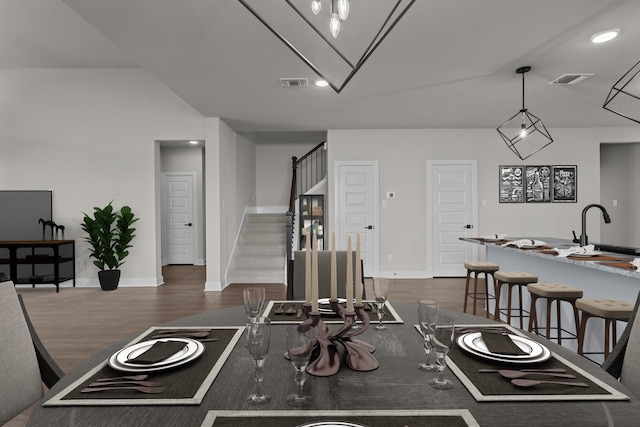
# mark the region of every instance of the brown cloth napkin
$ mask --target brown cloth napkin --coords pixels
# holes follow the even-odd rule
[[[527,353],[520,349],[507,334],[485,331],[481,331],[482,338],[490,352],[498,354],[515,355],[526,355]]]
[[[177,341],[156,341],[148,350],[134,358],[126,360],[127,363],[146,364],[153,364],[164,360],[170,357],[180,351],[186,346],[185,342]]]

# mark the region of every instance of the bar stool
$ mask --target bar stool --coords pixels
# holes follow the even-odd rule
[[[583,297],[583,290],[563,284],[555,283],[533,283],[526,286],[531,296],[530,314],[528,330],[531,332],[535,328],[535,333],[539,336],[539,328],[538,324],[536,303],[539,298],[545,298],[547,303],[546,312],[546,338],[550,340],[551,322],[551,306],[554,301],[556,302],[556,315],[557,343],[561,344],[563,330],[561,324],[560,302],[563,301],[570,303],[573,309],[575,324],[575,334],[565,330],[564,331],[569,333],[573,338],[577,338],[579,326],[580,325],[578,311],[576,307],[576,300]]]
[[[486,317],[489,318],[488,303],[489,299],[494,299],[494,296],[489,294],[488,289],[488,275],[492,275],[492,281],[495,281],[493,273],[499,270],[499,266],[496,264],[488,262],[476,261],[471,261],[464,264],[467,270],[465,294],[464,308],[463,312],[466,313],[468,300],[470,297],[473,301],[473,314],[476,315],[476,300],[479,298],[484,298],[486,307]],[[478,293],[477,287],[478,279],[478,275],[484,273],[485,279],[485,287],[484,292]],[[473,293],[469,292],[471,273],[474,273],[474,284]]]
[[[577,353],[583,356],[584,341],[587,321],[592,317],[596,317],[604,319],[605,323],[604,338],[604,356],[605,360],[609,356],[610,350],[609,343],[613,349],[617,339],[617,321],[628,321],[633,311],[634,305],[625,301],[602,298],[581,298],[576,301],[576,306],[581,312],[581,318],[580,327],[578,335],[578,348]]]
[[[501,309],[499,307],[500,292],[503,284],[508,285],[508,306],[506,310],[507,318],[507,323],[511,324],[511,316],[512,310],[517,310],[520,318],[520,329],[523,329],[523,317],[527,317],[523,313],[531,314],[523,309],[522,294],[522,287],[532,283],[536,283],[538,280],[537,276],[525,272],[513,271],[498,271],[494,273],[495,299],[496,303],[494,319],[496,320],[500,320]],[[512,308],[512,290],[514,286],[517,286],[519,295],[519,308]]]

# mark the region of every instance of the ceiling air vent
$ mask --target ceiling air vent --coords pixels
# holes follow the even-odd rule
[[[568,84],[576,84],[581,81],[585,79],[594,75],[595,74],[583,73],[577,74],[565,74],[557,78],[548,84],[559,84],[563,85]]]
[[[299,87],[308,86],[308,79],[306,78],[279,78],[281,86],[286,87]]]

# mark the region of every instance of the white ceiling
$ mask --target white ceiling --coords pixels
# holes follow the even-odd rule
[[[514,72],[519,66],[530,65],[533,70],[526,74],[526,107],[549,127],[630,126],[638,125],[601,108],[611,86],[640,58],[640,0],[418,0],[339,95],[329,88],[281,88],[279,77],[305,77],[313,81],[317,76],[237,0],[0,0],[0,68],[144,68],[205,117],[221,117],[237,131],[314,131],[332,129],[389,128],[495,128],[521,108],[521,77]],[[547,84],[564,73],[595,73],[593,77],[574,85],[557,86]],[[594,45],[588,39],[593,33],[612,28],[622,28],[620,36],[608,44]],[[351,0],[351,17],[364,12],[364,8],[389,5],[390,0]],[[340,36],[346,39],[359,31],[348,24],[344,24]],[[283,1],[269,0],[276,6]]]

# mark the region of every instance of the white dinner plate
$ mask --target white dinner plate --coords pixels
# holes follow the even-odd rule
[[[583,253],[573,253],[568,256],[577,257],[586,257],[584,258],[592,257],[600,255],[602,255],[602,252],[592,251],[593,252]]]
[[[140,365],[133,366],[129,363],[122,363],[117,360],[118,354],[124,350],[131,348],[130,346],[113,354],[107,363],[114,369],[125,372],[132,372],[139,373],[160,371],[180,366],[190,362],[201,356],[205,349],[204,345],[200,342],[196,340],[185,338],[172,338],[172,340],[183,341],[189,345],[195,345],[196,349],[193,353],[186,357],[171,363],[158,366]],[[145,341],[144,343],[154,342],[158,340]]]
[[[339,421],[324,421],[322,422],[315,422],[298,426],[299,427],[367,427],[365,425]]]
[[[330,298],[321,298],[318,300],[318,304],[321,305],[329,305],[330,303]],[[346,303],[346,298],[338,298],[338,302],[341,303]]]
[[[506,359],[519,359],[536,358],[543,354],[543,346],[536,342],[517,335],[509,334],[509,338],[526,354],[518,355],[492,353],[487,347],[480,332],[474,332],[463,335],[463,341],[466,346],[478,352]]]
[[[116,358],[117,362],[125,366],[144,368],[151,368],[176,363],[190,356],[197,351],[197,346],[195,343],[179,338],[173,339],[159,339],[141,342],[120,350],[116,354]],[[137,363],[132,360],[139,356],[151,348],[155,343],[161,341],[174,341],[184,343],[184,348],[166,359],[152,364]]]
[[[464,337],[467,335],[462,335],[457,339],[458,346],[465,351],[473,355],[484,359],[501,363],[516,364],[530,364],[539,363],[547,360],[551,357],[551,353],[546,346],[540,345],[543,349],[542,354],[537,357],[533,358],[507,359],[502,356],[505,356],[491,353],[484,353],[467,346],[464,342]]]

